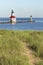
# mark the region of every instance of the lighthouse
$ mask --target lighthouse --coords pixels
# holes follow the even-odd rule
[[[12,9],[10,19],[10,23],[15,24],[16,22],[16,18],[14,14],[14,11]]]
[[[32,14],[30,17],[30,22],[32,22]]]

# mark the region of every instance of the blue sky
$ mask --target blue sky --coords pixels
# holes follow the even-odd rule
[[[43,17],[43,0],[0,0],[0,17],[4,17],[2,16],[6,17],[9,17],[10,15],[11,9],[13,9],[15,13],[16,16],[19,17],[29,17],[31,15],[34,17]]]

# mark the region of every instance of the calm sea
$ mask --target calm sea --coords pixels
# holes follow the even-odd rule
[[[4,30],[43,30],[43,18],[33,18],[33,19],[35,22],[30,23],[30,22],[27,22],[29,20],[29,18],[16,18],[17,22],[19,22],[19,23],[17,23],[13,25],[12,24],[0,24],[0,29],[4,29]],[[11,20],[9,18],[0,18],[0,22],[7,22]],[[22,23],[23,21],[24,23]],[[24,22],[25,21],[25,22]],[[21,23],[20,22],[21,22]]]

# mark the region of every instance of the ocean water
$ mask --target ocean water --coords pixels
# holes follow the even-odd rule
[[[30,19],[28,18],[16,18],[17,23],[13,25],[11,24],[0,24],[0,31],[1,29],[4,30],[43,30],[43,18],[34,18],[32,19],[36,22],[26,22]],[[11,20],[8,18],[0,18],[0,22],[9,22]],[[19,22],[19,23],[18,24],[18,22]],[[24,23],[23,24],[23,22],[24,22]]]

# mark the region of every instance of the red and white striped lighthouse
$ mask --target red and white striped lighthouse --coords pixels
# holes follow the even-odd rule
[[[13,9],[11,12],[10,21],[13,25],[14,24],[16,23],[16,18],[14,14],[14,13]]]

